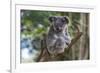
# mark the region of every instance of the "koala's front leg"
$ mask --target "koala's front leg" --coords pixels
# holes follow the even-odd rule
[[[46,42],[47,48],[49,53],[52,54],[56,53],[55,52],[54,50],[56,49],[54,48],[57,37],[56,35],[49,35],[48,37],[47,35]]]
[[[71,43],[71,38],[69,34],[65,35],[64,36],[65,42],[67,46]]]

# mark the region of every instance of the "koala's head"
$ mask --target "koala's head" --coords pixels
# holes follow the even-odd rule
[[[49,17],[49,20],[52,24],[55,31],[59,31],[59,32],[64,30],[64,29],[67,25],[69,22],[69,21],[68,17],[64,16],[53,16]]]

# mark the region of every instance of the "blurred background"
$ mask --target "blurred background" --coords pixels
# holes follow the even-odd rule
[[[49,17],[52,16],[68,16],[70,20],[70,22],[68,26],[69,33],[71,36],[71,38],[74,38],[76,34],[77,31],[74,25],[77,25],[80,29],[81,32],[83,32],[83,34],[79,40],[72,46],[68,52],[66,51],[64,54],[64,59],[62,59],[62,61],[64,60],[68,61],[66,60],[88,60],[90,59],[89,38],[89,13],[85,13],[71,12],[64,12],[48,11],[44,11],[28,10],[21,10],[20,13],[21,23],[19,24],[21,24],[20,28],[21,26],[20,32],[21,30],[21,35],[20,33],[21,38],[20,42],[21,46],[20,45],[21,52],[19,53],[21,53],[20,57],[21,59],[21,63],[25,63],[36,62],[36,60],[38,57],[40,53],[41,48],[41,44],[40,43],[42,42],[40,42],[43,37],[43,34],[48,32],[48,28],[50,27],[50,22],[48,20]]]

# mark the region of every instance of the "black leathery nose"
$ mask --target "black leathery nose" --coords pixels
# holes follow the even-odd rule
[[[58,30],[59,30],[59,28],[55,28]]]

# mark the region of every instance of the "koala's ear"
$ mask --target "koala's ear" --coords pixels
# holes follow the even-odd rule
[[[64,16],[64,19],[68,25],[69,22],[69,18],[66,16]]]
[[[52,22],[55,20],[55,17],[51,16],[50,18],[49,16],[49,21]]]

